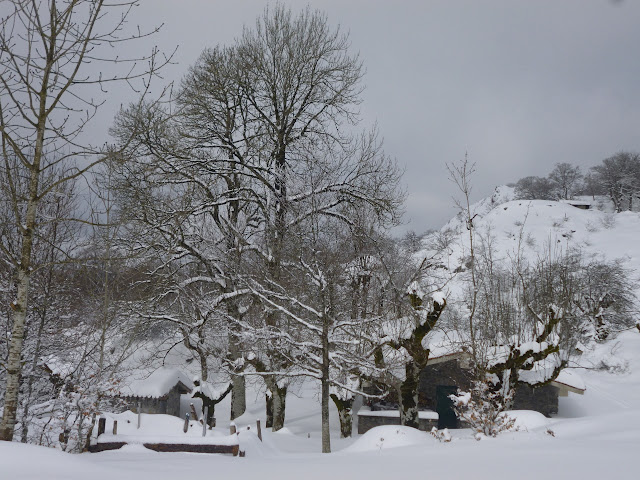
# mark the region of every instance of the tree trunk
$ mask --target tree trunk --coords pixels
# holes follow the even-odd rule
[[[91,440],[92,433],[96,423],[96,412],[93,412],[92,416],[91,423],[88,429],[87,436],[85,437],[85,441],[84,445],[81,452],[85,452],[89,451]]]
[[[329,383],[328,379],[323,379],[321,389],[321,408],[322,442],[322,453],[331,453],[330,438],[329,409]]]
[[[265,395],[266,409],[266,415],[265,428],[273,428],[273,395],[269,389]]]
[[[322,453],[331,453],[330,440],[329,407],[330,392],[329,375],[330,371],[329,366],[329,319],[325,317],[322,324],[323,328],[322,333],[322,352],[321,397],[321,408],[322,442]]]
[[[287,386],[282,387],[277,387],[273,393],[273,422],[272,431],[278,431],[284,427],[286,402]]]
[[[38,200],[38,192],[40,169],[40,161],[42,153],[44,132],[44,124],[38,134],[34,162],[31,166],[30,172],[29,197],[24,225],[20,226],[22,241],[22,247],[20,261],[17,272],[17,297],[11,305],[13,312],[13,323],[6,367],[6,385],[4,403],[4,410],[0,427],[0,440],[9,441],[13,440],[18,404],[20,378],[22,368],[21,357],[24,340],[26,318],[29,305],[29,290],[32,271],[31,264],[32,250]]]
[[[277,377],[270,375],[263,377],[267,387],[266,398],[266,417],[265,428],[271,427],[274,432],[279,430],[284,427],[285,414],[287,387],[286,385],[282,387],[278,386],[276,378]]]
[[[233,368],[231,374],[232,390],[230,419],[233,420],[244,414],[246,410],[246,386],[245,377],[239,374],[244,370],[244,362],[239,363],[238,360],[242,359],[241,346],[238,338],[239,328],[234,322],[230,322],[230,329],[228,337],[229,344],[228,357]],[[242,319],[237,298],[231,298],[227,303],[227,309],[231,318],[240,320]],[[240,264],[240,255],[236,244],[237,240],[233,236],[229,236],[227,240],[227,246],[230,252],[236,252],[235,257],[236,266]],[[231,220],[233,225],[237,224],[239,212],[239,207],[237,202],[232,202]],[[225,290],[226,293],[232,293],[237,287],[230,283]],[[234,183],[229,187],[238,188],[240,186]]]
[[[245,377],[241,375],[232,376],[232,387],[231,410],[231,420],[234,420],[246,412],[246,386]]]
[[[13,324],[6,366],[6,383],[3,415],[0,424],[0,440],[11,441],[14,433],[18,403],[20,377],[22,368],[21,357],[24,339],[25,323],[28,309],[30,281],[33,269],[31,265],[34,230],[36,226],[37,207],[40,200],[39,193],[39,186],[42,156],[44,151],[44,142],[47,125],[48,109],[47,104],[49,82],[54,62],[53,51],[47,53],[47,63],[43,70],[42,87],[39,93],[38,117],[34,149],[33,160],[29,167],[29,184],[25,219],[22,224],[17,226],[20,232],[22,243],[20,262],[17,268],[17,296],[11,306],[14,312],[13,317]]]
[[[413,362],[409,362],[405,367],[406,377],[400,388],[400,415],[401,425],[403,425],[415,428],[419,428],[418,404],[418,395],[419,377],[421,369]]]
[[[213,420],[215,417],[215,407],[217,403],[209,399],[203,398],[203,415],[206,409],[207,414],[206,418],[203,418],[204,422],[210,427],[213,427]]]
[[[352,429],[353,421],[352,408],[354,400],[354,396],[348,399],[339,399],[335,394],[331,394],[331,398],[334,402],[337,408],[340,422],[341,438],[350,438],[352,435]]]
[[[615,212],[617,213],[621,213],[622,209],[622,202],[620,192],[616,191],[615,187],[611,187],[610,190],[610,197],[612,201],[614,204]]]
[[[6,387],[4,403],[4,411],[0,428],[0,440],[11,441],[13,437],[16,419],[21,372],[21,355],[24,339],[26,315],[28,297],[30,278],[30,272],[25,272],[23,268],[20,268],[18,276],[18,288],[17,297],[12,306],[14,311],[12,328],[6,372]]]
[[[40,319],[36,339],[36,344],[31,361],[31,370],[27,380],[26,391],[24,398],[24,406],[22,416],[22,422],[21,443],[27,443],[29,422],[28,420],[30,408],[31,398],[33,391],[33,383],[36,376],[36,371],[41,348],[42,338],[47,312],[46,307],[40,315]]]

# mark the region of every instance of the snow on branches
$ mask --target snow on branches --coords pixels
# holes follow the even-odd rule
[[[455,411],[460,420],[468,424],[475,433],[475,439],[480,440],[484,436],[494,437],[503,432],[513,428],[515,420],[504,413],[513,398],[514,392],[510,390],[506,392],[498,390],[490,379],[485,378],[474,382],[470,392],[460,392],[456,395],[451,395],[450,398],[453,402]]]

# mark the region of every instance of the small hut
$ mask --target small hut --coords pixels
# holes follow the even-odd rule
[[[453,408],[453,403],[448,396],[460,390],[467,391],[471,388],[473,380],[469,353],[445,344],[435,348],[420,376],[419,393],[419,429],[429,431],[432,427],[443,428],[460,428],[466,426],[461,424]],[[558,397],[566,397],[569,393],[584,394],[586,388],[581,378],[576,374],[564,369],[557,378],[546,385],[535,388],[520,384],[516,389],[513,410],[532,410],[537,411],[548,417],[558,413]],[[397,401],[392,391],[386,402],[371,400],[358,413],[358,433],[362,434],[374,427],[382,425],[396,425],[400,423]],[[537,372],[523,372],[523,376],[534,375]]]
[[[128,383],[120,388],[119,397],[131,411],[137,412],[139,405],[141,413],[164,414],[181,417],[181,395],[188,394],[193,390],[193,383],[183,371],[176,369],[160,368],[148,375],[130,379]]]
[[[592,202],[583,200],[578,200],[570,199],[568,200],[560,200],[560,203],[564,203],[572,206],[579,209],[588,210],[592,208]]]
[[[461,351],[438,356],[432,356],[420,376],[420,391],[423,403],[423,408],[435,410],[439,415],[438,428],[456,428],[459,423],[448,395],[454,394],[459,390],[468,391],[472,385],[472,373],[470,369],[470,355],[466,352]],[[513,410],[531,410],[539,412],[548,417],[558,413],[558,396],[568,396],[569,392],[581,395],[585,393],[585,387],[581,378],[568,370],[563,370],[557,378],[546,385],[533,388],[523,383],[516,388],[513,406]],[[520,377],[527,382],[525,377],[531,376],[533,381],[537,372],[523,371]]]

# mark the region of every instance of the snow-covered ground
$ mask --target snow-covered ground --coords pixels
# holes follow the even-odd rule
[[[78,480],[135,479],[172,480],[188,478],[285,479],[378,479],[413,478],[536,479],[554,477],[573,479],[635,479],[640,477],[637,455],[640,445],[640,332],[630,330],[586,353],[577,371],[587,385],[585,394],[561,398],[558,416],[549,420],[534,412],[514,412],[519,430],[479,441],[474,440],[469,430],[453,430],[451,442],[442,443],[429,434],[402,427],[381,427],[350,439],[340,439],[337,412],[332,407],[332,454],[320,454],[320,410],[317,387],[310,383],[299,386],[287,399],[286,428],[276,433],[263,429],[263,443],[255,435],[255,420],[264,418],[264,398],[259,389],[250,386],[247,413],[237,420],[240,448],[246,452],[245,458],[209,454],[155,453],[136,443],[119,450],[94,454],[70,455],[55,450],[15,443],[0,442],[0,479],[61,479]],[[578,245],[588,253],[605,255],[610,258],[624,257],[626,265],[637,270],[640,266],[640,213],[609,214],[599,211],[582,211],[568,205],[551,202],[503,202],[508,199],[510,191],[504,190],[480,205],[484,209],[474,223],[478,229],[490,225],[502,252],[511,249],[522,239],[523,248],[532,250],[548,242]],[[145,435],[181,436],[182,420],[154,418],[143,416]],[[207,437],[227,442],[229,427],[229,398],[215,408],[219,426]],[[124,414],[119,417],[119,432],[134,435],[135,414]],[[458,262],[460,252],[451,247],[451,263]],[[189,434],[196,442],[198,426]],[[604,363],[609,370],[599,369]],[[456,228],[455,220],[448,226]]]
[[[580,373],[588,386],[584,396],[574,395],[560,399],[560,412],[556,418],[547,419],[534,412],[516,412],[518,431],[479,441],[473,439],[469,430],[452,431],[453,440],[449,443],[441,443],[429,434],[402,427],[381,427],[347,440],[338,438],[337,414],[333,409],[333,454],[320,454],[320,432],[319,409],[315,388],[307,384],[288,400],[287,427],[278,433],[263,431],[264,443],[257,439],[254,420],[263,416],[262,395],[254,395],[248,412],[238,421],[240,446],[248,453],[245,459],[223,455],[151,452],[140,445],[130,445],[120,450],[93,454],[71,455],[50,449],[15,443],[0,442],[0,479],[40,480],[47,479],[91,480],[134,479],[172,480],[186,478],[332,479],[355,478],[378,479],[402,478],[408,476],[430,478],[496,478],[538,479],[551,475],[574,479],[638,479],[637,454],[640,444],[640,332],[630,331],[620,335],[615,342],[592,354],[594,359],[613,355],[622,371],[584,370]],[[143,416],[147,434],[161,433],[156,428],[179,430],[182,422],[177,419],[169,426],[165,420],[152,423],[151,416]],[[119,417],[119,431],[133,428],[135,415]],[[218,438],[227,439],[228,423],[219,421]],[[225,401],[215,413],[219,419],[228,417],[228,407]]]

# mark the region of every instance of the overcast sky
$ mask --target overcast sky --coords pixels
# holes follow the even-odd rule
[[[405,228],[419,232],[440,226],[454,214],[452,184],[447,180],[446,163],[460,160],[467,153],[478,169],[474,182],[474,199],[491,194],[494,187],[530,175],[546,175],[558,161],[580,164],[584,170],[619,150],[640,150],[640,2],[603,0],[453,0],[377,1],[353,0],[314,0],[307,4],[326,12],[330,22],[350,32],[353,52],[359,52],[366,68],[364,97],[361,112],[363,127],[376,121],[385,141],[385,151],[404,166],[408,196]],[[165,80],[179,80],[205,46],[231,43],[245,24],[251,25],[269,2],[256,0],[144,0],[131,19],[133,24],[148,26],[164,23],[162,31],[154,40],[165,52],[178,45],[177,64],[165,70]],[[113,112],[126,97],[111,99]],[[287,1],[294,9],[303,7],[304,2]]]

